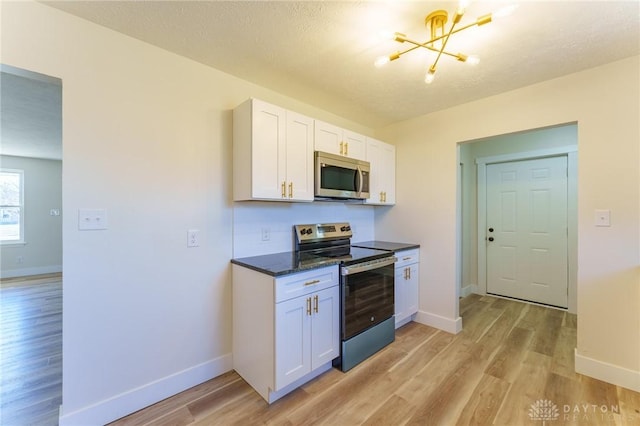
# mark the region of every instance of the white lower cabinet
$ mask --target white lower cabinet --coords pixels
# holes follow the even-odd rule
[[[339,307],[338,266],[331,266],[275,278],[238,265],[233,265],[233,367],[267,402],[271,403],[290,392],[302,384],[331,368],[333,359],[339,356]]]
[[[395,326],[397,328],[411,321],[414,315],[418,312],[419,294],[419,249],[410,249],[412,250],[399,251],[395,253],[398,260],[395,265]]]
[[[275,389],[281,389],[297,380],[326,363],[331,361],[339,355],[338,331],[333,329],[339,325],[338,318],[334,319],[335,314],[339,314],[339,287],[330,288],[276,304],[275,356],[276,366]]]

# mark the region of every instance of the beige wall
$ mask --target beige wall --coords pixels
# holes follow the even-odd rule
[[[377,137],[397,143],[397,207],[376,215],[376,234],[378,238],[415,235],[422,245],[421,262],[420,309],[454,319],[458,316],[456,296],[456,147],[458,142],[572,122],[578,123],[578,336],[577,355],[582,361],[581,370],[611,381],[617,373],[628,378],[625,386],[640,389],[640,193],[639,56],[463,105],[390,126],[378,132]],[[594,227],[595,209],[611,209],[612,226],[607,228]]]
[[[61,78],[63,89],[63,260],[64,264],[63,383],[62,424],[102,424],[231,369],[230,259],[232,255],[231,149],[232,137],[232,109],[251,96],[366,134],[371,130],[290,98],[35,2],[1,2],[2,63]],[[79,208],[102,208],[107,209],[108,231],[78,231],[77,214]],[[187,229],[200,229],[200,248],[186,248]]]

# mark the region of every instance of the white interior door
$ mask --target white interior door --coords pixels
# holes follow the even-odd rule
[[[495,294],[567,308],[568,299],[567,206],[567,156],[486,165],[487,221],[486,237],[487,241],[487,292]]]

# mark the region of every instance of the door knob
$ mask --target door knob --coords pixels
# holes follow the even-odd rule
[[[494,232],[494,227],[493,229],[492,227],[488,229],[490,233],[491,232]]]
[[[493,237],[489,237],[488,240],[489,241],[491,242],[495,240],[494,239]]]

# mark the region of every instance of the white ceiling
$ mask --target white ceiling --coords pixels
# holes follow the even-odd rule
[[[470,23],[480,16],[510,4],[519,6],[509,18],[463,31],[451,37],[447,50],[481,56],[480,65],[472,66],[444,56],[439,63],[436,80],[430,86],[424,83],[424,73],[435,56],[421,48],[379,69],[372,64],[377,57],[405,48],[404,44],[381,40],[380,30],[399,31],[418,41],[427,41],[424,17],[435,9],[455,10],[457,3],[449,1],[184,1],[53,1],[46,4],[184,56],[373,128],[403,120],[596,66],[640,53],[640,1],[473,1],[459,25]],[[2,67],[2,153],[47,158],[61,158],[61,83],[8,72]]]
[[[424,74],[434,54],[422,49],[410,53],[380,69],[372,65],[379,55],[392,53],[406,45],[379,39],[380,30],[399,31],[418,41],[427,41],[424,17],[434,9],[446,9],[452,15],[458,3],[450,1],[395,1],[54,1],[47,4],[284,94],[374,128],[635,55],[640,54],[640,1],[477,1],[471,3],[459,26],[473,22],[477,17],[514,3],[520,5],[509,18],[466,30],[452,36],[447,50],[479,55],[482,61],[476,67],[444,56],[439,63],[436,80],[430,85],[424,84]]]

